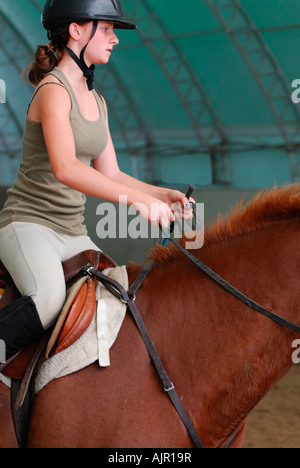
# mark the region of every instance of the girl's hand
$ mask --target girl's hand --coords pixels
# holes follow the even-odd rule
[[[179,191],[173,190],[168,190],[167,199],[163,201],[157,198],[147,195],[143,202],[137,202],[133,204],[134,209],[145,219],[150,222],[154,226],[158,226],[159,223],[165,230],[169,226],[171,222],[175,221],[175,216],[179,218],[188,220],[193,219],[193,210],[189,202],[197,203],[191,197],[190,202],[184,194]]]
[[[196,203],[194,199],[192,198],[191,197],[189,201],[186,197],[182,192],[174,190],[170,190],[168,194],[169,202],[170,209],[173,211],[176,217],[184,219],[192,219],[193,217],[193,210],[190,204],[191,202]]]
[[[137,202],[133,204],[134,209],[145,219],[149,221],[153,226],[157,226],[160,224],[164,229],[168,227],[171,222],[175,221],[175,217],[173,212],[169,205],[165,203],[160,200],[153,197],[147,197],[144,203],[140,202]]]

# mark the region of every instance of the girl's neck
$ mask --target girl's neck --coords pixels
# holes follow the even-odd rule
[[[84,77],[82,72],[78,66],[71,57],[69,57],[66,53],[60,62],[59,61],[58,68],[62,70],[66,76],[72,87],[82,92],[87,90],[86,78]]]

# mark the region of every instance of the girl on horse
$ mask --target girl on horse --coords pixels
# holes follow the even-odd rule
[[[23,348],[39,339],[56,320],[65,301],[66,293],[62,262],[84,250],[100,250],[89,238],[83,222],[85,194],[117,203],[121,195],[125,195],[129,205],[137,206],[142,216],[155,225],[159,223],[165,228],[174,219],[173,204],[180,206],[180,217],[192,218],[192,211],[184,194],[178,191],[157,187],[140,182],[120,171],[109,129],[105,99],[93,90],[95,64],[107,64],[118,40],[114,29],[137,29],[125,17],[119,0],[48,0],[43,11],[42,22],[50,41],[47,46],[39,46],[36,53],[36,61],[30,68],[29,79],[37,88],[29,107],[25,125],[22,162],[14,185],[8,192],[8,199],[0,215],[0,258],[12,277],[22,297],[12,304],[5,306],[0,312],[0,339],[6,343],[6,359],[10,359]]]

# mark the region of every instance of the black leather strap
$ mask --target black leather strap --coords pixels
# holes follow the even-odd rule
[[[269,318],[277,323],[286,327],[300,334],[300,327],[292,323],[278,315],[268,310],[257,303],[239,291],[207,266],[174,240],[175,239],[170,238],[169,240],[186,256],[199,268],[209,277],[223,288],[250,308],[256,311]]]
[[[161,380],[165,391],[168,395],[177,411],[191,438],[196,448],[205,448],[195,429],[179,398],[171,381],[164,367],[140,314],[135,303],[135,294],[144,282],[151,270],[151,268],[144,270],[140,273],[131,287],[127,292],[119,283],[100,272],[92,268],[86,268],[85,273],[94,277],[104,285],[113,295],[127,304],[129,311],[130,311],[144,341],[152,361]]]
[[[129,300],[128,307],[132,315],[144,341],[150,356],[163,385],[164,390],[168,395],[178,413],[190,436],[196,448],[205,448],[195,429],[178,396],[175,390],[174,384],[171,381],[167,373],[157,352],[140,314],[135,304],[132,300]]]
[[[149,274],[153,266],[140,272],[130,289],[127,291],[118,283],[100,272],[91,268],[87,268],[85,273],[95,276],[116,297],[126,303],[144,340],[150,356],[163,385],[164,389],[167,393],[183,422],[196,448],[205,448],[197,433],[176,392],[174,386],[169,377],[162,363],[135,303],[135,295]],[[264,315],[277,323],[286,327],[300,334],[300,327],[277,315],[263,307],[239,291],[193,255],[173,239],[169,237],[169,240],[187,257],[210,278],[223,288],[250,308]],[[230,448],[237,437],[237,432],[230,441],[226,444],[224,448]]]

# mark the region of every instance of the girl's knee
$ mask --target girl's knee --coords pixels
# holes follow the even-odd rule
[[[48,328],[56,322],[63,307],[66,300],[66,290],[65,285],[60,291],[56,290],[52,291],[50,286],[47,292],[43,291],[38,293],[32,298],[35,304],[44,329]]]

